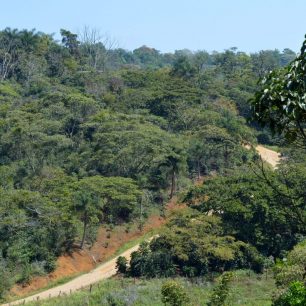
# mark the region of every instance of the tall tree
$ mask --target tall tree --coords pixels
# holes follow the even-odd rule
[[[96,224],[99,222],[99,218],[102,214],[102,210],[104,202],[100,195],[98,191],[93,184],[94,182],[85,178],[80,181],[76,183],[75,187],[76,189],[74,197],[74,204],[76,211],[80,214],[80,218],[83,224],[83,229],[81,241],[80,248],[83,248],[84,246],[89,225]]]
[[[63,29],[60,30],[60,31],[62,38],[62,42],[65,47],[69,50],[70,54],[76,57],[78,57],[80,54],[79,47],[80,43],[78,40],[78,35],[71,32],[67,30]]]

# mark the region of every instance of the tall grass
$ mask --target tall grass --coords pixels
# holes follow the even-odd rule
[[[82,290],[71,295],[28,304],[29,305],[62,306],[91,305],[115,305],[119,306],[123,305],[148,306],[162,306],[161,297],[161,287],[165,279],[139,280],[115,278],[103,281],[93,286],[90,293],[90,288]],[[266,306],[271,305],[271,299],[272,293],[275,288],[274,281],[271,275],[266,276],[257,274],[247,271],[236,271],[234,280],[231,285],[230,295],[227,301],[228,305],[261,306]],[[212,290],[216,283],[200,278],[193,279],[192,281],[184,278],[175,279],[182,284],[190,298],[190,305],[205,305],[208,300]]]

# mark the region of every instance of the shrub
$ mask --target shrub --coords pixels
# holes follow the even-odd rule
[[[297,281],[298,282],[293,282],[286,291],[282,294],[273,302],[273,306],[302,306],[306,305],[306,289],[305,285],[301,282]]]
[[[127,259],[123,256],[119,256],[116,262],[116,268],[118,273],[125,274],[127,271],[127,261],[128,263]]]
[[[0,261],[0,300],[4,297],[8,289],[10,288],[12,281],[11,273],[4,267]]]
[[[136,277],[142,276],[149,277],[170,277],[177,274],[183,275],[189,277],[201,276],[211,272],[222,272],[239,268],[250,268],[257,272],[262,272],[264,263],[263,256],[252,246],[241,241],[237,241],[234,237],[225,235],[219,218],[211,216],[204,216],[191,214],[190,216],[178,216],[170,221],[163,233],[154,239],[149,243],[143,244],[141,248],[132,254],[130,265],[130,272],[131,276]]]
[[[306,269],[306,241],[303,241],[295,246],[288,254],[285,260],[277,263],[274,269],[275,277],[277,286],[282,287],[287,287],[291,283],[297,281],[302,281],[306,277],[304,276]]]
[[[110,294],[106,296],[106,299],[107,305],[112,306],[126,306],[126,303],[120,299],[121,298],[115,296],[111,294]]]
[[[234,275],[230,272],[225,272],[221,277],[219,284],[215,287],[212,293],[209,301],[207,305],[210,306],[225,306],[226,304],[226,300],[229,294],[229,285]]]
[[[44,269],[49,273],[53,271],[54,269],[55,271],[56,265],[56,257],[51,254],[48,254],[47,258],[44,265]]]
[[[150,245],[147,243],[143,243],[138,251],[132,253],[131,257],[130,266],[130,272],[131,276],[135,277],[144,276],[149,278],[158,277],[167,277],[175,275],[176,269],[169,251],[161,250],[158,249],[154,251],[150,249]]]
[[[161,292],[162,296],[162,302],[166,305],[175,306],[179,306],[186,305],[189,299],[183,287],[178,283],[172,280],[165,282],[162,286]]]
[[[19,278],[18,281],[19,283],[26,284],[30,282],[32,275],[33,271],[32,270],[32,266],[28,263],[26,263],[23,267]]]

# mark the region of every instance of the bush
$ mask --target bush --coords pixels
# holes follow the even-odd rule
[[[306,269],[306,241],[303,241],[295,246],[288,254],[284,261],[277,263],[274,269],[275,277],[276,282],[277,286],[285,288],[292,282],[300,281],[304,281],[304,276]]]
[[[44,269],[49,273],[55,270],[57,264],[56,263],[56,257],[51,254],[50,253],[46,259],[44,266]]]
[[[26,284],[30,282],[33,272],[32,270],[32,266],[28,263],[26,263],[23,267],[19,278],[18,281],[18,283]]]
[[[166,305],[174,306],[178,306],[187,305],[188,300],[189,300],[187,295],[183,287],[178,283],[172,280],[165,282],[162,286],[161,292],[162,296],[162,302]]]
[[[149,277],[170,277],[178,274],[188,277],[203,276],[210,272],[222,272],[239,268],[250,268],[258,273],[263,271],[264,260],[255,247],[237,240],[233,237],[224,235],[220,219],[216,217],[193,214],[186,216],[177,216],[171,220],[162,234],[154,239],[149,243],[142,244],[141,248],[132,254],[130,265],[130,272],[131,276],[136,277],[142,276]]]
[[[305,285],[301,282],[297,281],[298,282],[293,282],[289,287],[287,291],[286,291],[282,294],[273,302],[273,306],[302,306],[306,305],[306,289]]]
[[[227,272],[222,275],[219,283],[214,289],[212,293],[209,301],[207,305],[210,306],[223,306],[227,305],[226,300],[229,294],[229,284],[233,278],[233,274],[231,272]]]
[[[259,134],[258,133],[257,140],[260,144],[265,144],[270,145],[271,143],[271,138],[270,134],[267,133],[267,132],[263,132]]]
[[[171,255],[169,251],[161,250],[151,250],[150,245],[146,242],[142,243],[138,251],[132,253],[131,257],[130,266],[130,272],[131,276],[136,277],[144,276],[149,278],[158,277],[167,277],[175,275],[176,271]]]
[[[12,281],[11,273],[0,263],[0,300],[3,299],[8,289],[10,288]]]
[[[116,262],[116,268],[118,273],[125,274],[127,271],[127,261],[128,263],[127,259],[123,256],[119,256]]]
[[[126,306],[126,303],[120,299],[120,298],[110,294],[108,295],[107,295],[106,299],[107,305],[112,306]]]

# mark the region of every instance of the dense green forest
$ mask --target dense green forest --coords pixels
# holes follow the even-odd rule
[[[165,54],[145,46],[129,51],[106,44],[95,31],[87,28],[78,35],[62,28],[60,41],[56,41],[53,36],[34,30],[19,30],[7,28],[0,32],[0,291],[1,298],[14,283],[27,283],[34,276],[50,272],[56,268],[56,257],[77,248],[88,248],[94,243],[98,226],[102,224],[121,224],[133,220],[141,227],[152,206],[161,209],[174,195],[178,195],[189,207],[170,221],[162,234],[133,254],[130,269],[122,268],[129,277],[164,277],[178,275],[194,277],[236,269],[252,269],[259,274],[278,259],[284,258],[306,235],[305,211],[306,199],[306,154],[302,139],[304,132],[305,116],[305,66],[289,65],[297,56],[292,50],[263,50],[250,55],[233,48],[220,52],[180,50]],[[284,160],[275,171],[260,162],[254,149],[246,149],[245,145],[258,143],[281,146]],[[272,83],[287,77],[290,71],[304,83],[293,85],[291,97],[272,93],[269,97],[264,96],[268,85],[270,91],[283,85]],[[282,101],[294,101],[297,85],[303,104],[298,111],[294,106],[298,104],[290,102],[288,108],[294,118],[290,121],[277,107],[269,108],[278,98]],[[257,81],[272,70],[279,71],[278,79],[272,72],[261,84]],[[266,111],[261,118],[257,108],[255,121],[250,120],[257,107]],[[193,187],[193,182],[206,177],[203,185]],[[279,134],[271,136],[268,127]],[[294,128],[295,114],[300,116]],[[295,63],[303,63],[302,56]],[[250,100],[255,98],[252,108]]]

